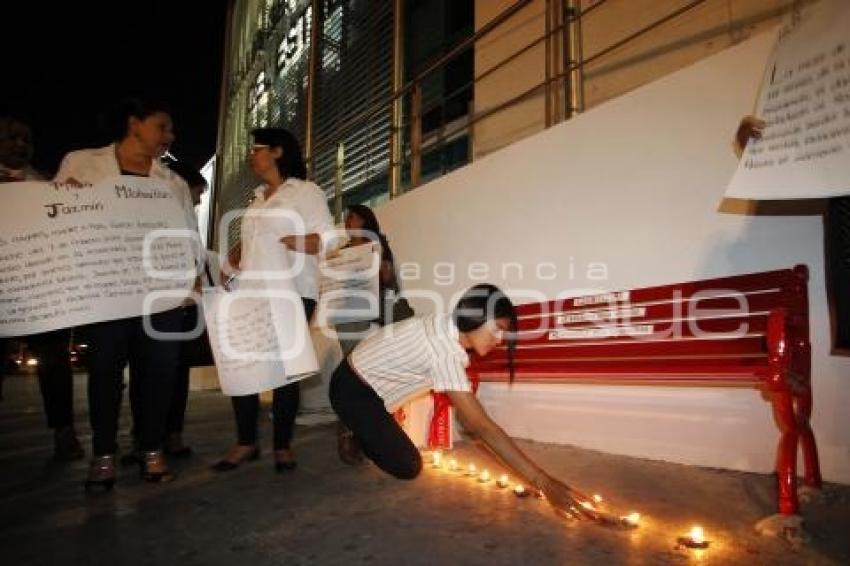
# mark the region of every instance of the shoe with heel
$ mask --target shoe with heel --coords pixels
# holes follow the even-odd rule
[[[211,466],[211,469],[217,472],[226,472],[234,470],[244,463],[258,460],[260,456],[259,448],[255,446],[250,450],[237,455],[235,453],[239,447],[232,448],[224,458]]]
[[[140,463],[140,475],[143,480],[150,483],[167,483],[176,479],[176,475],[169,471],[162,450],[156,450],[154,451],[145,451],[141,453],[142,459]]]
[[[114,486],[116,477],[115,468],[115,455],[104,455],[95,457],[91,461],[87,477],[84,484],[85,491],[88,493],[105,492],[111,491]]]
[[[279,473],[295,470],[297,466],[297,463],[293,454],[289,449],[283,450],[275,450],[275,462],[274,467],[276,472]]]

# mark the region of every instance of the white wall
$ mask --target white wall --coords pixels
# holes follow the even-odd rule
[[[446,299],[475,282],[465,270],[470,262],[484,262],[493,272],[487,279],[512,291],[535,288],[548,296],[580,293],[582,289],[623,289],[808,264],[812,272],[810,289],[813,353],[814,425],[825,478],[850,484],[850,360],[830,356],[823,272],[822,220],[816,216],[750,216],[719,211],[723,192],[736,164],[729,142],[740,117],[751,111],[772,35],[762,35],[598,107],[577,118],[508,147],[385,205],[378,213],[399,262],[419,262],[423,277],[406,283],[407,290],[433,290]],[[537,385],[500,386],[488,383],[480,394],[493,415],[514,436],[571,444],[616,453],[694,464],[764,472],[772,470],[777,436],[768,404],[753,390]],[[438,285],[430,271],[438,261],[456,264],[459,277],[449,285]],[[540,262],[555,262],[559,276],[554,280],[538,280],[533,271]],[[607,281],[588,280],[586,272],[589,262],[604,262],[608,269]],[[520,262],[525,270],[522,279],[512,270],[504,280],[500,268],[506,262]]]

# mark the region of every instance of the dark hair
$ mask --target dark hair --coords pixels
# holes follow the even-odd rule
[[[347,212],[350,214],[354,214],[363,220],[363,226],[361,229],[364,231],[372,232],[378,239],[382,247],[384,257],[391,261],[393,257],[392,252],[385,234],[381,232],[378,220],[371,208],[362,204],[349,205]]]
[[[516,347],[517,317],[514,305],[504,292],[494,285],[490,284],[480,284],[472,287],[465,292],[455,307],[452,314],[454,322],[460,332],[470,332],[476,330],[490,320],[505,318],[509,319],[509,331],[506,340],[510,381],[512,383],[514,379],[514,356]]]
[[[162,101],[146,101],[139,98],[125,98],[110,109],[101,117],[101,126],[109,140],[113,142],[119,142],[127,136],[129,118],[134,117],[142,121],[152,115],[160,112],[171,115],[170,108]]]
[[[189,187],[207,186],[207,181],[195,167],[187,162],[177,160],[179,161],[170,161],[166,162],[167,167],[182,178],[186,182]]]
[[[286,129],[278,128],[255,128],[250,132],[256,143],[270,146],[271,149],[279,147],[283,149],[281,157],[275,160],[279,171],[285,177],[291,177],[304,180],[307,175],[306,165],[303,158],[300,144],[294,135]]]

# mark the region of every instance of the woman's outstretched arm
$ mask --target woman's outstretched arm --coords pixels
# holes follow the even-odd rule
[[[456,392],[448,391],[447,393],[465,430],[482,442],[505,464],[533,487],[539,489],[551,504],[557,508],[572,514],[580,514],[593,518],[598,516],[581,503],[592,505],[592,499],[552,477],[522,452],[514,442],[487,414],[474,394],[470,392]]]

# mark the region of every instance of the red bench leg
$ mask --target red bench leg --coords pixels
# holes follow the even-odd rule
[[[814,435],[810,425],[810,420],[812,409],[812,398],[811,391],[808,391],[803,394],[795,395],[795,410],[797,427],[804,459],[804,468],[805,472],[804,481],[807,486],[819,489],[822,487],[822,482],[819,464],[819,459]]]
[[[797,491],[796,467],[798,435],[797,421],[792,394],[786,391],[773,392],[772,402],[775,418],[780,431],[776,468],[778,479],[779,512],[785,515],[798,514],[799,510]]]

